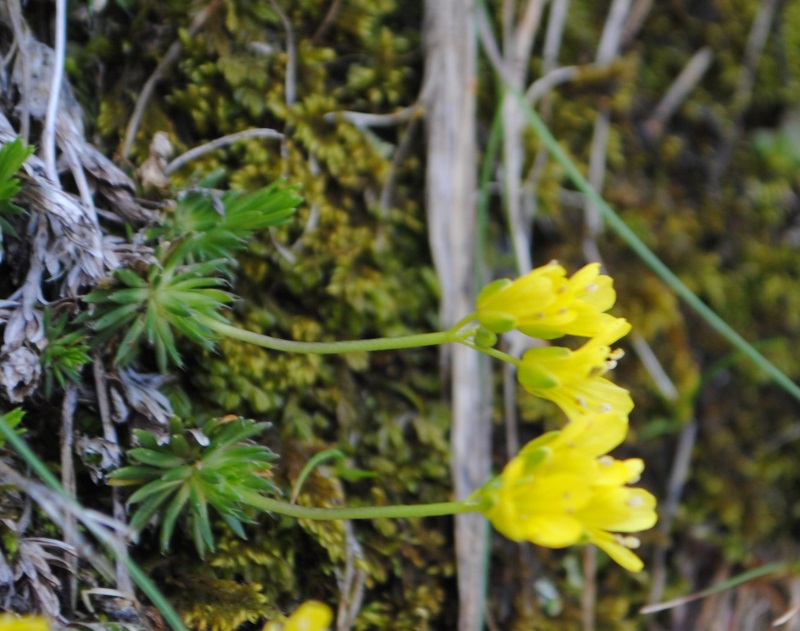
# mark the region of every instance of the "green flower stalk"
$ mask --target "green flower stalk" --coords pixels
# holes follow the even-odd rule
[[[256,513],[265,512],[312,520],[400,518],[442,516],[481,511],[501,533],[516,541],[528,540],[539,545],[556,548],[583,543],[595,543],[627,570],[640,571],[643,563],[630,550],[638,546],[638,539],[628,534],[650,528],[656,522],[655,499],[649,492],[626,485],[639,479],[643,466],[641,459],[616,460],[606,454],[623,441],[627,430],[627,419],[611,411],[603,414],[587,414],[569,422],[563,430],[549,433],[529,443],[501,474],[465,500],[432,504],[328,508],[299,506],[270,496],[280,494],[269,480],[269,470],[275,457],[269,449],[248,440],[264,430],[267,424],[236,418],[215,419],[199,430],[184,431],[175,419],[169,440],[158,440],[147,432],[136,432],[142,446],[129,451],[128,456],[139,464],[117,470],[109,477],[112,485],[144,484],[127,501],[139,505],[132,518],[130,527],[141,531],[153,518],[161,523],[161,546],[167,550],[177,521],[182,514],[201,557],[215,545],[210,525],[209,505],[213,507],[238,536],[245,537],[242,523],[253,522]]]
[[[366,340],[337,341],[333,342],[301,342],[277,338],[244,330],[217,319],[201,318],[199,323],[219,335],[272,350],[305,354],[338,354],[356,352],[370,352],[414,348],[463,342],[471,336],[468,332],[461,332],[454,328],[448,331],[404,336],[392,338],[378,338]]]

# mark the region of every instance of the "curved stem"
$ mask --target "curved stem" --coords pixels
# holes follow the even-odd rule
[[[457,341],[474,350],[491,356],[502,361],[518,366],[521,364],[521,360],[511,355],[492,347],[484,347],[475,345],[475,344],[464,339],[461,339]]]
[[[380,338],[365,340],[326,342],[303,342],[280,339],[244,330],[223,322],[204,317],[202,323],[210,329],[223,336],[273,350],[307,354],[335,354],[353,352],[365,352],[391,350],[438,345],[463,341],[455,332],[450,331],[413,335],[391,338]]]
[[[245,493],[242,498],[243,502],[255,508],[302,519],[319,520],[338,520],[423,517],[450,515],[461,513],[477,511],[477,503],[468,501],[462,501],[417,505],[371,506],[361,507],[323,508],[301,506],[265,497],[255,492]]]
[[[449,329],[449,332],[455,333],[457,332],[469,323],[477,319],[476,317],[476,313],[471,313],[458,321],[458,322]]]

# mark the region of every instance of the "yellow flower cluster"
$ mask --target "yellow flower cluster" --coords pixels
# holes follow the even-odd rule
[[[558,405],[570,419],[589,413],[613,411],[626,416],[634,406],[629,393],[603,377],[622,355],[621,351],[610,349],[611,345],[630,331],[629,322],[606,313],[614,304],[616,297],[611,277],[601,275],[598,263],[588,264],[569,278],[561,265],[554,262],[536,269],[514,281],[504,279],[493,282],[481,291],[476,302],[476,319],[486,329],[494,333],[506,332],[515,328],[527,335],[547,340],[569,335],[592,338],[575,351],[555,346],[531,349],[524,354],[519,364],[518,379],[525,389],[535,395],[552,401]]]
[[[479,490],[475,497],[480,509],[499,531],[512,540],[519,541],[526,540],[542,546],[557,548],[583,543],[594,543],[607,552],[612,559],[630,571],[640,571],[643,563],[631,550],[640,544],[636,537],[626,534],[651,528],[656,523],[655,498],[647,490],[625,486],[638,480],[644,466],[640,459],[617,460],[606,454],[623,441],[627,431],[627,420],[614,412],[587,414],[571,420],[563,430],[545,434],[526,445],[515,459],[509,462],[500,475]]]
[[[478,296],[476,304],[478,321],[486,328],[495,333],[503,333],[515,328],[527,335],[543,339],[552,339],[567,335],[591,337],[608,327],[616,319],[605,312],[613,306],[616,296],[610,277],[599,274],[600,266],[596,263],[587,265],[570,278],[566,278],[566,270],[554,261],[513,281],[506,279],[497,280],[483,289]]]
[[[497,477],[479,490],[474,498],[499,532],[516,541],[528,540],[539,545],[556,548],[582,543],[595,543],[627,570],[640,571],[644,564],[631,550],[639,546],[639,539],[629,534],[650,528],[656,523],[655,498],[647,490],[626,486],[638,480],[645,464],[639,459],[617,460],[607,454],[624,440],[633,403],[628,391],[605,378],[623,353],[610,347],[631,330],[628,321],[606,314],[617,299],[611,278],[600,274],[600,264],[589,264],[568,278],[564,267],[552,262],[512,282],[504,278],[489,285],[478,295],[475,317],[484,329],[497,334],[516,329],[527,335],[548,340],[568,335],[590,338],[577,350],[556,346],[533,348],[516,361],[518,380],[528,392],[557,404],[570,420],[563,430],[546,434],[528,444]]]

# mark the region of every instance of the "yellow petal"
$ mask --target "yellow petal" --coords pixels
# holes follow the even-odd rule
[[[323,603],[316,601],[306,601],[290,616],[283,628],[283,631],[323,631],[329,627],[333,619],[332,609]]]
[[[622,443],[627,433],[628,427],[627,417],[616,411],[599,414],[584,414],[571,420],[561,432],[557,446],[569,445],[591,456],[599,456],[607,453]]]
[[[592,498],[593,494],[584,476],[567,473],[558,473],[551,475],[543,475],[528,482],[523,480],[507,487],[508,493],[508,500],[514,503],[521,518],[533,513],[574,513],[582,509]]]
[[[477,320],[486,328],[496,333],[503,332],[515,327],[527,335],[544,339],[552,339],[566,335],[575,335],[591,337],[615,326],[617,319],[605,313],[614,303],[616,296],[611,278],[599,274],[599,264],[590,264],[581,269],[568,279],[563,267],[555,263],[537,268],[512,282],[507,279],[493,282],[480,292],[476,301]]]
[[[579,543],[584,535],[584,528],[580,521],[570,515],[553,513],[538,515],[525,521],[522,525],[521,530],[524,536],[520,538],[545,547],[560,548]]]
[[[640,459],[617,460],[609,456],[605,456],[598,460],[599,465],[599,474],[593,484],[600,486],[619,486],[638,481],[644,468],[644,462]]]
[[[599,531],[595,532],[590,532],[590,540],[602,549],[616,562],[624,568],[632,572],[638,572],[642,570],[644,565],[640,558],[627,547],[623,545],[612,535],[608,533]]]
[[[601,487],[596,488],[591,498],[580,510],[578,516],[588,527],[616,532],[635,532],[648,529],[655,525],[657,518],[655,510],[656,501],[653,495],[643,489],[623,487]]]
[[[550,400],[561,408],[568,418],[575,419],[588,414],[597,414],[611,412],[619,416],[626,417],[633,408],[633,402],[629,392],[625,389],[601,377],[587,379],[582,382],[565,385],[561,388],[554,388],[546,390],[528,390],[535,395]]]

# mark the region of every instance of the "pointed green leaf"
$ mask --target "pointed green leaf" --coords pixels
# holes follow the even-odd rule
[[[189,498],[190,490],[188,484],[184,484],[179,490],[173,499],[169,504],[165,512],[161,528],[160,539],[160,547],[163,553],[168,551],[176,522]]]

